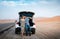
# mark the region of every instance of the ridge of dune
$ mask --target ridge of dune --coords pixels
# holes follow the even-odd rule
[[[60,16],[54,16],[56,17],[48,18],[43,18],[45,17],[41,18],[40,17],[38,18],[34,18],[35,22],[60,22]]]
[[[44,18],[46,17],[42,17],[34,18],[35,23],[36,22],[60,22],[60,16],[54,16],[56,17],[46,18],[48,17]],[[1,20],[0,18],[0,23],[6,23],[15,22],[15,19],[3,19]]]
[[[0,23],[11,23],[16,21],[13,19],[3,19],[1,20],[0,18]]]

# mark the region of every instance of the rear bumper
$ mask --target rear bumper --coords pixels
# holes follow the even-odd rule
[[[15,28],[20,27],[20,28],[22,27],[16,24],[15,27]],[[34,25],[29,28],[36,28],[36,26]]]
[[[36,26],[34,25],[29,28],[36,28]]]

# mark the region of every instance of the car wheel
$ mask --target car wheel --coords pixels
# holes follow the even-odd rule
[[[31,30],[32,34],[35,34],[35,28],[32,28]]]
[[[20,34],[21,32],[21,27],[20,29],[19,27],[15,29],[15,34]]]
[[[17,30],[15,28],[15,34],[18,34]]]

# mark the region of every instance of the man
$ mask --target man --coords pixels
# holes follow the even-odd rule
[[[31,31],[29,21],[29,17],[26,17],[25,20],[25,24],[26,36],[29,34],[30,37],[31,35]]]
[[[25,22],[28,26],[29,24],[29,18],[27,16],[25,19]]]

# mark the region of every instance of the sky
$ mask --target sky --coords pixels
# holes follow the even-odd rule
[[[60,16],[60,0],[0,0],[0,19],[16,19],[20,16],[17,14],[21,11],[31,11],[35,13],[34,17],[49,17]]]

